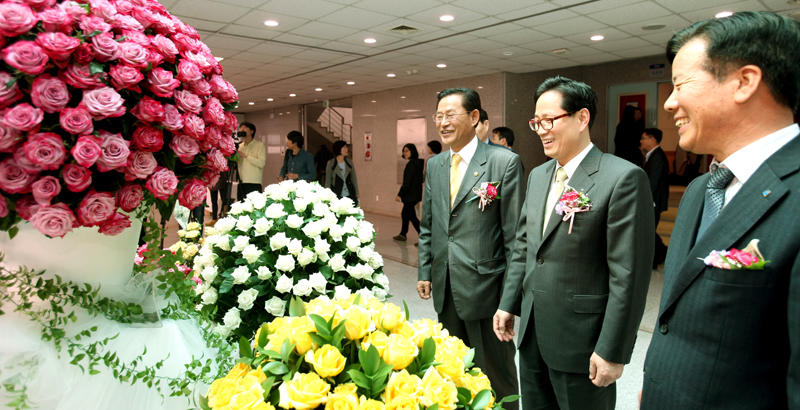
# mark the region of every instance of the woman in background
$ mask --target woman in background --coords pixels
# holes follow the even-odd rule
[[[401,214],[402,220],[401,231],[400,235],[393,237],[394,240],[402,241],[406,241],[406,235],[408,232],[408,223],[411,222],[418,234],[420,230],[418,220],[415,210],[415,205],[422,201],[423,175],[424,160],[420,159],[417,148],[414,144],[408,143],[403,148],[403,158],[409,160],[404,171],[402,186],[395,200],[403,203],[403,208]]]
[[[339,198],[348,197],[352,199],[357,206],[358,204],[358,185],[356,175],[352,161],[347,157],[349,150],[346,142],[340,140],[333,143],[333,149],[334,158],[327,162],[325,177],[325,186],[333,191]]]
[[[615,147],[614,155],[629,161],[642,168],[642,154],[639,147],[640,141],[645,128],[645,122],[640,108],[629,105],[624,109],[622,118],[617,127],[614,139]]]

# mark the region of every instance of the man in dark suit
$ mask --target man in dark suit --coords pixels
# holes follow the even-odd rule
[[[675,88],[665,104],[665,109],[673,113],[679,131],[681,147],[694,153],[714,155],[711,171],[689,184],[680,204],[665,266],[665,280],[658,319],[646,359],[641,409],[800,409],[800,194],[800,128],[793,123],[800,96],[800,22],[770,12],[740,12],[728,17],[700,22],[674,35],[667,46]],[[766,265],[760,270],[737,270],[708,266],[703,261],[713,251],[742,250],[755,240]]]
[[[420,223],[418,289],[421,298],[428,299],[432,296],[439,320],[451,335],[458,337],[475,350],[474,362],[488,377],[499,398],[519,393],[514,359],[515,351],[513,343],[499,341],[492,333],[492,317],[499,303],[507,267],[512,253],[517,221],[523,201],[521,163],[519,156],[505,149],[484,144],[477,138],[475,128],[480,116],[480,97],[473,89],[453,88],[441,91],[434,119],[443,142],[451,150],[430,158],[424,187],[422,219]],[[500,183],[496,186],[499,198],[481,208],[472,188],[480,188],[483,183]],[[503,404],[506,409],[518,409],[518,402]]]
[[[513,145],[515,140],[514,131],[507,127],[498,127],[492,130],[492,135],[490,141],[495,144],[505,147],[513,151]]]
[[[526,198],[521,213],[514,253],[500,305],[494,319],[495,333],[500,340],[512,340],[514,314],[521,317],[518,342],[522,409],[614,409],[616,400],[616,381],[629,361],[643,312],[650,279],[654,236],[652,202],[646,175],[642,169],[622,159],[602,152],[591,143],[589,130],[596,113],[596,95],[587,84],[555,76],[545,81],[537,90],[535,118],[529,123],[542,139],[545,154],[554,159],[532,170],[529,177]],[[570,187],[590,198],[591,208],[574,213],[572,221],[562,218],[562,194]]]
[[[654,128],[645,129],[640,140],[640,146],[645,155],[645,162],[644,169],[648,176],[651,194],[652,194],[655,216],[655,226],[657,230],[660,219],[661,213],[668,209],[669,186],[668,180],[669,172],[669,166],[667,157],[660,145],[663,135],[660,129]],[[656,231],[655,236],[655,247],[653,265],[653,269],[665,261],[667,248]]]

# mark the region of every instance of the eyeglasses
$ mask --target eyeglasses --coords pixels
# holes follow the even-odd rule
[[[467,112],[463,112],[461,113],[451,113],[446,115],[440,114],[435,114],[432,116],[433,120],[437,123],[440,123],[445,120],[449,122],[450,122],[456,119],[456,117],[463,114],[467,114]]]
[[[534,131],[538,131],[541,126],[542,130],[548,131],[553,129],[554,121],[561,118],[572,115],[576,112],[569,112],[550,118],[543,118],[540,120],[533,119],[529,120],[529,124],[530,128]]]

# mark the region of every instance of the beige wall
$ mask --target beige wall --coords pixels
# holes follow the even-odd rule
[[[275,146],[285,148],[286,140],[286,136],[290,131],[295,130],[302,131],[302,123],[301,106],[297,105],[292,105],[268,110],[245,113],[245,121],[253,123],[256,127],[256,137],[266,145],[268,151],[265,165],[263,172],[262,182],[264,186],[277,182],[277,178],[283,163],[283,155],[279,154],[269,154],[268,135],[275,134],[280,135],[280,144]]]

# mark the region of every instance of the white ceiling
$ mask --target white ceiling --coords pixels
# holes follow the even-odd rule
[[[160,0],[171,13],[196,28],[215,56],[223,58],[224,77],[237,88],[241,102],[238,111],[245,112],[294,104],[302,104],[418,84],[502,72],[523,73],[661,54],[672,33],[697,21],[712,18],[721,11],[768,10],[787,15],[800,12],[800,5],[791,5],[785,0],[494,0]],[[420,30],[406,35],[386,30],[400,25],[412,26]],[[663,29],[648,31],[641,27],[655,23],[665,24]],[[439,21],[444,13],[456,17],[452,22]],[[567,47],[569,54],[554,55],[551,51]],[[266,19],[279,21],[277,28],[264,25]],[[606,39],[593,42],[589,37],[600,34]],[[363,43],[365,38],[377,39],[375,44]],[[447,68],[436,68],[439,63],[447,64]]]

